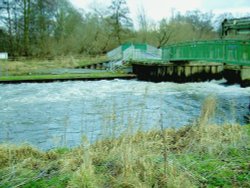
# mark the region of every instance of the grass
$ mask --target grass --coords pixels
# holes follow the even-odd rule
[[[48,70],[58,68],[78,68],[87,65],[95,64],[99,62],[107,61],[107,57],[105,56],[91,57],[76,57],[78,58],[67,56],[69,57],[59,57],[55,58],[52,60],[30,59],[21,59],[13,61],[1,61],[0,59],[0,73],[3,75],[13,75],[11,76],[19,75],[23,75],[36,74],[41,70]]]
[[[51,60],[42,60],[34,59],[30,60],[8,61],[0,61],[0,82],[4,83],[11,82],[34,81],[43,81],[64,80],[91,79],[114,78],[134,77],[133,76],[116,72],[104,72],[82,73],[66,73],[56,74],[50,73],[49,74],[50,70],[65,68],[77,68],[88,65],[95,64],[101,62],[107,61],[107,56],[102,56],[98,57],[80,57],[76,58],[72,57],[62,57]]]
[[[80,147],[72,149],[59,149],[48,151],[40,151],[30,146],[22,146],[0,145],[0,187],[107,187],[250,187],[250,165],[249,161],[250,155],[250,125],[243,126],[235,125],[226,125],[222,126],[212,125],[207,125],[204,129],[199,126],[194,125],[185,127],[178,129],[153,130],[148,132],[138,132],[134,135],[129,136],[125,134],[115,139],[108,139],[100,141],[91,145],[85,143]],[[164,150],[162,134],[164,134],[167,151]],[[166,165],[164,158],[166,151],[167,153]]]
[[[171,128],[167,129],[163,129],[164,126],[159,125],[159,129],[146,132],[139,131],[131,136],[130,132],[130,128],[118,137],[107,138],[91,144],[83,137],[81,146],[74,148],[60,148],[48,151],[41,151],[33,147],[25,145],[21,146],[17,146],[4,144],[0,145],[0,187],[23,187],[27,188],[36,187],[84,187],[88,188],[103,187],[125,188],[178,187],[250,187],[250,125],[241,126],[236,124],[226,124],[221,126],[209,124],[209,119],[213,116],[216,102],[213,98],[207,98],[201,111],[201,115],[195,124],[177,129]]]
[[[119,78],[128,77],[131,75],[121,73],[105,72],[96,72],[94,73],[75,74],[68,74],[50,75],[31,75],[13,76],[6,76],[0,77],[0,82],[5,83],[3,82],[20,81],[36,81],[43,80],[41,81],[52,80],[66,80],[71,79],[69,80],[80,79],[92,79],[111,78]],[[131,76],[132,78],[132,75]]]

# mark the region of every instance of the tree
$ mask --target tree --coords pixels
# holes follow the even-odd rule
[[[112,29],[113,34],[115,37],[119,45],[122,44],[122,35],[127,33],[132,26],[133,26],[132,21],[132,20],[129,16],[129,9],[126,3],[126,0],[112,0],[111,6],[109,8],[110,13],[111,13],[108,20],[110,25]]]
[[[142,5],[138,11],[138,30],[133,29],[133,24],[129,14],[129,9],[125,0],[112,0],[109,7],[101,6],[96,7],[90,12],[76,9],[68,0],[0,0],[0,49],[9,52],[10,56],[24,55],[29,56],[43,57],[72,54],[89,54],[93,55],[102,54],[118,46],[125,42],[139,42],[151,44],[159,48],[167,44],[183,41],[215,38],[215,30],[211,21],[213,17],[213,13],[205,13],[198,11],[190,11],[185,14],[181,14],[177,12],[173,12],[172,16],[169,20],[163,19],[159,22],[150,22]],[[226,16],[222,16],[217,18],[219,24]]]
[[[194,33],[193,38],[190,40],[198,40],[203,38],[207,38],[207,36],[209,36],[213,30],[212,19],[214,16],[211,12],[207,13],[202,13],[201,11],[197,10],[194,11],[187,11],[185,15],[181,15],[180,13],[177,13],[174,18],[172,18],[170,22],[176,24],[183,24],[181,25],[188,24],[192,29],[191,33],[192,32]]]
[[[138,10],[137,18],[138,22],[139,29],[138,32],[138,37],[141,38],[141,42],[146,43],[147,43],[148,36],[149,32],[149,23],[148,19],[146,15],[146,12],[143,6],[141,6]]]
[[[36,56],[45,56],[50,55],[50,51],[51,49],[49,45],[50,45],[53,40],[53,36],[55,31],[55,27],[56,15],[58,7],[60,7],[60,2],[62,2],[63,1],[55,0],[35,0],[33,5],[32,8],[32,18],[31,23],[30,38],[32,38],[32,54]]]
[[[11,54],[13,54],[15,50],[14,37],[14,16],[16,8],[15,4],[18,2],[14,0],[3,0],[0,4],[0,20],[7,32],[7,36],[5,36],[9,39],[4,41],[8,43],[4,46],[8,46],[8,52]],[[5,33],[4,31],[1,33]]]
[[[8,43],[7,38],[8,40],[8,35],[3,28],[0,27],[0,51],[4,52],[7,51],[8,51],[8,46],[7,45]]]
[[[159,27],[158,31],[157,29],[156,32],[157,48],[161,48],[162,47],[168,43],[170,39],[173,34],[173,28],[172,30],[171,25],[168,24],[166,19],[162,19],[160,22]]]
[[[30,41],[30,37],[29,39],[30,35],[29,33],[30,31],[30,24],[31,8],[31,0],[23,0],[23,29],[24,27],[23,35],[24,51],[24,55],[28,56],[29,54],[30,48],[29,50]]]
[[[197,39],[201,39],[202,38],[207,34],[213,30],[212,21],[214,14],[211,12],[209,12],[203,13],[197,10],[193,11],[188,11],[186,14],[186,18],[187,22],[191,24],[193,27],[194,31],[196,31],[198,35],[197,34]]]
[[[221,26],[222,22],[226,19],[230,19],[234,17],[233,16],[232,13],[225,13],[218,15],[215,19],[215,24],[214,22],[215,26],[215,30],[217,31],[219,37],[220,36],[221,38],[222,30]]]

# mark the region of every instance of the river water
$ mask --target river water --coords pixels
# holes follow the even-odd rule
[[[188,125],[196,121],[200,114],[202,105],[205,99],[209,96],[215,97],[217,104],[215,116],[211,121],[220,124],[227,122],[244,124],[245,118],[249,113],[250,87],[246,88],[242,88],[237,85],[224,86],[222,81],[217,81],[198,83],[192,83],[180,84],[167,82],[157,83],[145,82],[133,80],[115,80],[109,81],[104,80],[100,81],[85,81],[44,83],[40,83],[8,85],[0,85],[0,143],[13,143],[17,144],[28,143],[42,149],[49,149],[57,147],[72,147],[81,144],[83,139],[87,137],[90,142],[107,137],[116,136],[125,131],[134,131],[138,129],[144,130],[153,129],[160,129],[160,125],[167,127],[178,127]]]

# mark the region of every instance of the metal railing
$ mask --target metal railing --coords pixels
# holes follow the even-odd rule
[[[233,64],[237,65],[250,66],[250,40],[211,40],[209,41],[200,41],[181,43],[178,44],[165,46],[162,50],[162,57],[163,61],[191,61],[200,60],[225,63],[228,64]]]
[[[123,46],[120,46],[111,51],[107,53],[108,59],[112,61],[125,60],[125,61],[132,60],[160,60],[162,51],[161,50],[149,45],[143,45],[131,44],[129,47],[126,43],[126,47],[124,50]]]

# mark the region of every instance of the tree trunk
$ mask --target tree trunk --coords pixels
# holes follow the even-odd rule
[[[23,35],[24,41],[24,55],[27,56],[29,55],[29,42],[30,44],[29,38],[29,34],[30,18],[31,7],[30,4],[31,4],[30,0],[23,0],[24,6],[23,10],[24,20],[24,37]]]
[[[11,10],[10,2],[8,1],[7,0],[7,5],[6,9],[7,11],[7,15],[8,31],[8,38],[9,48],[9,52],[12,56],[14,52],[13,45],[13,40],[12,25]]]

